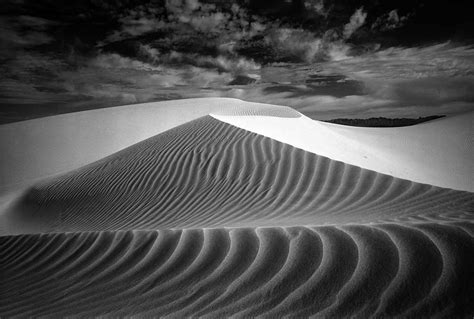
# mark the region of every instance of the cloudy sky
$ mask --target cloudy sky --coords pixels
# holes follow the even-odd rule
[[[53,114],[110,106],[181,98],[219,96],[291,106],[312,118],[323,119],[342,117],[364,118],[373,116],[410,117],[457,113],[471,110],[474,100],[474,25],[467,1],[436,2],[425,0],[380,1],[316,0],[121,0],[117,1],[79,0],[65,2],[58,0],[3,0],[0,17],[0,124]]]

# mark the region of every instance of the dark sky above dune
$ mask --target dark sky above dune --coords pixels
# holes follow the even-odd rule
[[[243,1],[203,0],[129,0],[115,1],[79,0],[66,2],[57,0],[3,0],[0,12],[0,124],[41,116],[108,106],[181,98],[219,96],[291,106],[314,118],[389,116],[394,118],[456,113],[472,109],[474,100],[474,24],[467,1],[438,2],[423,0],[408,1],[288,0],[247,0]]]

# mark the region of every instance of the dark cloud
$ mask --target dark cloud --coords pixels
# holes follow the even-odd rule
[[[48,28],[54,25],[54,22],[41,18],[29,16],[20,16],[16,17],[0,17],[0,52],[4,55],[12,55],[17,50],[25,48],[29,48],[50,43],[54,40],[48,33]]]
[[[267,94],[287,93],[287,99],[294,99],[311,96],[330,96],[339,98],[356,95],[364,95],[367,93],[362,83],[349,79],[345,76],[341,75],[328,75],[314,74],[308,76],[304,84],[296,85],[281,84],[279,85],[270,85],[262,90]]]
[[[262,102],[290,105],[307,114],[316,117],[331,114],[369,114],[375,116],[399,112],[410,114],[434,109],[452,112],[466,109],[473,103],[472,88],[474,51],[470,45],[440,41],[457,32],[452,13],[457,3],[443,11],[433,3],[420,0],[377,3],[373,1],[279,0],[214,1],[208,0],[168,0],[74,1],[67,4],[54,0],[5,0],[0,17],[0,100],[2,121],[100,107],[165,99],[207,96],[227,96]],[[413,39],[419,42],[426,38],[416,25],[420,20],[428,25],[437,17],[448,26],[439,33],[438,45],[405,45]],[[464,13],[460,13],[456,25],[469,25]],[[34,105],[38,105],[38,112],[32,111]],[[434,26],[430,34],[438,31]]]

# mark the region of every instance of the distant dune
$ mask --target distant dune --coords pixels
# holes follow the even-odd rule
[[[242,317],[371,317],[471,317],[474,313],[474,259],[474,204],[472,134],[473,114],[439,120],[406,128],[378,129],[353,128],[313,121],[288,108],[223,99],[200,99],[185,102],[210,115],[174,119],[174,128],[157,127],[159,132],[139,142],[140,134],[131,133],[135,142],[119,152],[121,143],[103,150],[88,147],[87,138],[79,138],[78,150],[91,153],[80,161],[88,165],[63,173],[55,164],[36,166],[44,171],[37,176],[34,169],[18,178],[13,170],[5,183],[11,186],[21,180],[26,186],[0,212],[1,233],[0,244],[0,316],[95,316]],[[98,136],[101,145],[107,145],[107,138],[118,138],[127,131],[116,127],[117,135]],[[60,117],[36,120],[49,122],[48,130],[53,133],[55,124],[65,120]],[[158,122],[160,109],[170,109],[174,104],[158,105],[150,112]],[[28,159],[23,159],[18,166],[30,167]],[[110,127],[104,126],[91,130],[107,131]],[[14,134],[15,129],[8,125],[6,131]],[[91,162],[99,155],[104,158]]]

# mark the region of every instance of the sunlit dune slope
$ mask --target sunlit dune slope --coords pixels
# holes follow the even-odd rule
[[[180,126],[144,141],[95,163],[35,185],[4,214],[6,228],[12,233],[149,229],[309,225],[403,221],[459,220],[471,217],[469,210],[474,204],[472,193],[440,188],[399,179],[316,155],[219,121],[209,116]]]
[[[257,103],[246,103],[237,99],[221,98],[202,98],[137,104],[65,114],[9,124],[0,125],[0,192],[20,187],[47,176],[64,172],[81,167],[162,132],[215,111],[230,111],[244,107],[256,109],[265,105]]]
[[[410,317],[471,317],[474,313],[472,301],[474,294],[474,193],[414,182],[324,156],[327,150],[340,157],[346,154],[337,140],[329,139],[319,155],[311,143],[299,148],[240,127],[240,118],[248,118],[250,123],[278,123],[280,131],[297,129],[296,123],[301,123],[300,133],[308,132],[304,117],[289,108],[242,103],[170,129],[91,164],[38,182],[1,213],[0,260],[0,316],[44,316],[51,317],[78,316],[203,317],[337,317],[375,318]],[[333,132],[343,132],[335,125]],[[402,166],[412,165],[408,160]]]
[[[212,116],[222,121],[294,146],[310,152],[364,168],[401,178],[442,187],[474,192],[474,112],[454,116],[412,126],[392,128],[369,128],[351,127],[312,120],[304,116],[297,118],[287,118],[264,116],[229,115],[228,113],[216,111]]]

